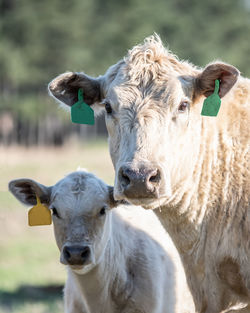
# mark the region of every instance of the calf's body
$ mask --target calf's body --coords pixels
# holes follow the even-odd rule
[[[81,307],[83,302],[88,309],[87,312],[108,312],[112,313],[131,312],[175,312],[175,302],[174,265],[161,247],[143,232],[132,227],[123,221],[117,212],[112,212],[111,225],[112,229],[109,240],[103,254],[102,260],[90,271],[83,275],[79,274],[70,268],[68,270],[68,277],[65,289],[65,297],[67,312],[75,313],[75,307]]]
[[[186,284],[184,272],[177,254],[171,241],[151,211],[145,216],[142,208],[120,206],[115,208],[119,204],[113,200],[113,189],[91,174],[81,171],[69,175],[52,187],[46,187],[30,180],[23,179],[10,182],[10,189],[18,199],[25,203],[33,204],[36,194],[53,212],[53,221],[56,240],[61,253],[61,262],[68,266],[68,275],[65,287],[65,312],[70,313],[186,313],[193,311],[192,299]]]

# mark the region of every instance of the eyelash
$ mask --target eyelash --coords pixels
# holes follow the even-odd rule
[[[184,113],[186,110],[187,109],[189,108],[189,102],[187,101],[182,101],[179,106],[178,108],[178,112],[180,113]]]
[[[60,218],[59,214],[58,213],[56,208],[52,208],[52,214],[58,218]]]
[[[100,216],[104,216],[106,213],[106,208],[104,207],[100,210],[99,214]]]
[[[105,102],[105,109],[107,113],[107,114],[111,114],[112,112],[112,108],[109,102]]]

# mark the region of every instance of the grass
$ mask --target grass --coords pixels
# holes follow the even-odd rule
[[[65,280],[65,268],[59,262],[59,252],[54,239],[53,226],[28,227],[27,222],[27,215],[28,209],[19,203],[8,191],[8,182],[12,179],[25,177],[34,179],[45,185],[52,185],[66,174],[76,170],[78,166],[86,168],[112,185],[114,178],[114,173],[108,152],[107,141],[98,141],[85,144],[72,143],[61,148],[47,148],[43,147],[26,149],[22,147],[0,147],[0,247],[1,251],[0,258],[0,313],[29,313],[41,313],[50,312],[55,313],[63,311],[61,290]]]

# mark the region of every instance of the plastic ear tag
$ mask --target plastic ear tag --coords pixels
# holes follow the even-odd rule
[[[221,102],[221,100],[218,93],[219,93],[219,80],[216,80],[215,82],[215,86],[214,93],[209,96],[204,100],[203,107],[201,113],[201,115],[206,116],[217,116],[218,113],[220,108]]]
[[[28,222],[29,226],[35,226],[46,225],[50,225],[52,222],[51,214],[50,210],[46,206],[41,203],[39,198],[36,195],[37,203],[37,204],[29,210],[28,215]]]
[[[73,123],[83,124],[87,124],[94,125],[94,112],[92,108],[84,102],[83,97],[83,91],[84,90],[80,89],[78,91],[78,102],[75,103],[71,108],[71,119]]]

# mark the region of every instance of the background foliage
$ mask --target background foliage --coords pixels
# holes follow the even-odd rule
[[[66,135],[73,132],[89,135],[86,127],[69,126],[67,114],[58,113],[56,104],[47,96],[47,83],[57,75],[67,70],[84,71],[91,75],[102,75],[108,67],[116,62],[126,54],[127,50],[154,32],[159,33],[165,43],[169,45],[170,49],[181,58],[188,59],[197,65],[202,66],[211,61],[219,58],[236,66],[240,69],[243,75],[250,76],[249,58],[250,52],[249,40],[250,36],[250,0],[202,0],[191,0],[187,1],[177,0],[158,0],[153,2],[149,0],[70,0],[45,0],[41,1],[25,0],[0,0],[0,115],[8,111],[7,120],[11,117],[12,121],[11,125],[0,132],[0,139],[7,144],[14,141],[27,144],[44,143],[61,144]],[[105,128],[100,121],[94,133],[103,133]],[[54,123],[50,121],[43,122],[49,114]],[[48,134],[43,133],[44,127],[50,130]],[[59,134],[64,133],[63,139]],[[6,114],[4,120],[6,124]]]
[[[104,73],[108,67],[122,58],[131,47],[143,41],[145,37],[157,32],[174,53],[181,58],[189,60],[200,67],[215,59],[220,59],[237,66],[244,76],[250,76],[249,58],[250,54],[250,0],[119,0],[0,0],[0,251],[0,313],[32,313],[62,312],[62,294],[61,287],[65,279],[64,268],[58,264],[59,254],[53,236],[52,227],[27,228],[26,210],[8,192],[8,180],[20,177],[29,177],[37,180],[46,185],[51,185],[78,166],[86,167],[112,185],[114,177],[106,141],[78,145],[72,138],[65,146],[63,142],[73,136],[89,139],[100,135],[105,135],[104,119],[99,119],[95,127],[83,125],[72,125],[66,112],[59,110],[55,102],[47,96],[47,84],[55,76],[67,70],[84,71],[90,75],[96,76]],[[61,145],[62,147],[47,147],[47,145]],[[35,146],[27,149],[20,145]],[[7,146],[14,143],[21,146]]]

